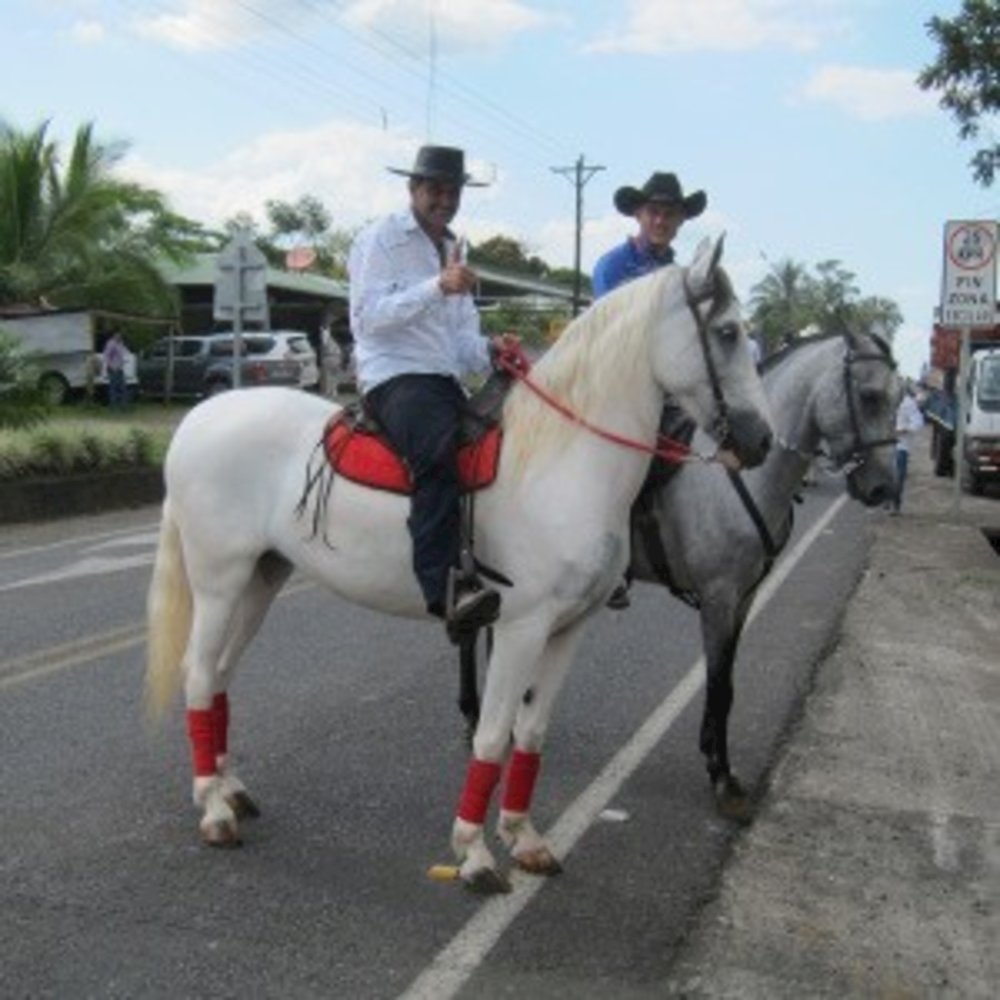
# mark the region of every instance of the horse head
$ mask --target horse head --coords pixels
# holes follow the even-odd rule
[[[825,440],[833,463],[845,470],[849,496],[869,506],[879,505],[891,499],[895,486],[895,416],[902,392],[902,383],[888,344],[877,335],[860,334],[845,327],[841,331],[844,347],[840,369],[830,375],[816,399],[815,420],[819,434]]]
[[[724,238],[702,240],[689,267],[681,271],[681,297],[671,305],[667,331],[655,341],[653,363],[657,380],[725,450],[731,451],[747,468],[759,465],[767,455],[772,439],[768,402],[755,366],[737,298],[726,272],[720,267]],[[683,324],[688,336],[679,337],[673,324]]]

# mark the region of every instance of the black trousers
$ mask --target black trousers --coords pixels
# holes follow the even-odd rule
[[[407,464],[414,485],[408,527],[413,543],[413,567],[429,610],[443,614],[449,569],[458,564],[460,545],[460,486],[457,464],[457,444],[459,424],[466,402],[465,392],[453,378],[438,375],[409,374],[398,376],[376,386],[364,396],[365,405]]]

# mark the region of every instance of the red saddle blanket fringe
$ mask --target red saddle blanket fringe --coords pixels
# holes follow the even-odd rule
[[[331,420],[324,431],[324,445],[328,462],[337,473],[352,481],[373,488],[403,494],[412,493],[412,481],[406,465],[382,435],[357,426],[353,416],[342,412]],[[458,455],[460,481],[463,492],[470,492],[487,487],[496,479],[502,435],[500,427],[496,426],[487,430],[481,438],[461,446]]]

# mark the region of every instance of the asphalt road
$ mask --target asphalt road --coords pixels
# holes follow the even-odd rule
[[[457,885],[427,879],[428,865],[448,861],[447,838],[466,763],[453,653],[436,627],[376,617],[297,580],[277,603],[233,687],[233,748],[239,770],[265,814],[244,830],[246,846],[226,853],[198,846],[181,710],[158,732],[147,732],[141,714],[143,606],[155,538],[154,509],[45,525],[0,528],[0,942],[0,995],[14,997],[386,997],[409,996],[655,997],[689,925],[717,885],[735,830],[715,815],[697,745],[699,640],[696,614],[654,588],[636,587],[631,611],[596,619],[555,714],[536,800],[535,823],[569,848],[564,876],[540,886],[518,879],[513,895],[484,903]],[[840,614],[865,562],[868,513],[848,503],[840,507],[749,630],[741,651],[731,743],[735,767],[757,789],[809,685],[813,666],[836,638]],[[840,480],[823,480],[798,510],[797,538],[808,532],[841,496]]]

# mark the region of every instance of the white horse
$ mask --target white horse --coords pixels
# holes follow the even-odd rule
[[[484,837],[485,814],[509,756],[498,832],[518,866],[547,874],[559,866],[530,822],[528,810],[552,705],[591,614],[602,607],[628,561],[629,511],[649,466],[649,454],[617,445],[591,432],[594,426],[646,445],[653,445],[666,391],[747,465],[762,462],[771,440],[766,401],[749,354],[731,285],[719,265],[721,240],[700,247],[690,268],[671,267],[616,291],[575,320],[532,372],[534,380],[592,426],[572,422],[519,384],[505,402],[499,476],[475,498],[476,557],[514,582],[504,593],[472,756],[451,839],[465,883],[490,892],[507,887]],[[293,390],[259,388],[223,394],[194,408],[175,432],[165,463],[166,495],[148,607],[149,631],[148,701],[152,710],[163,711],[182,679],[195,773],[193,788],[203,840],[220,846],[238,842],[237,814],[255,811],[243,785],[227,767],[228,689],[235,666],[279,590],[296,568],[353,602],[394,615],[427,617],[411,565],[407,499],[334,476],[317,533],[310,518],[297,515],[307,465],[337,405]]]

